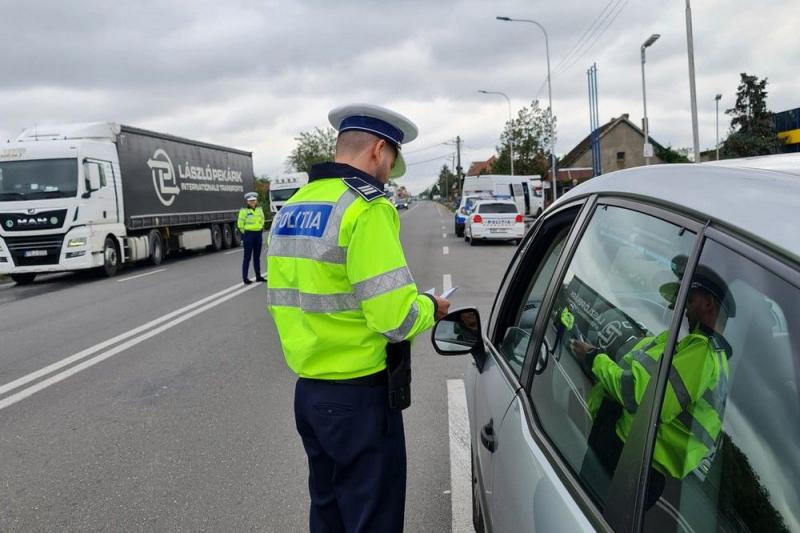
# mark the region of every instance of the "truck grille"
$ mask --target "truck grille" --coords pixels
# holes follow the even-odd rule
[[[13,261],[16,266],[29,266],[58,264],[63,243],[64,235],[59,235],[12,237],[4,237],[5,244],[9,251]],[[31,255],[35,253],[38,255]]]

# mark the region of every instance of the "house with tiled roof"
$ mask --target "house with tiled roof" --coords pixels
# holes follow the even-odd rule
[[[601,169],[602,173],[644,165],[645,159],[643,154],[644,134],[643,130],[629,120],[629,116],[626,112],[599,127]],[[559,161],[559,168],[592,168],[591,135],[588,135]],[[656,154],[665,148],[650,136],[650,141]],[[659,164],[664,162],[655,154],[650,160],[650,164]]]
[[[493,155],[485,161],[472,162],[465,176],[477,176],[481,174],[490,174],[492,166],[496,161],[497,157]]]

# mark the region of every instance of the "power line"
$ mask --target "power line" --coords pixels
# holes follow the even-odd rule
[[[579,60],[587,54],[594,46],[613,23],[626,6],[629,0],[610,0],[604,8],[587,28],[572,48],[560,59],[558,63],[551,71],[551,78],[555,78],[566,72]],[[535,94],[534,99],[536,101],[547,83],[547,76],[545,77]],[[607,25],[603,26],[607,21]]]
[[[561,74],[567,71],[578,61],[586,55],[602,37],[614,22],[630,0],[624,0],[615,13],[595,38],[583,51],[580,55],[576,57],[563,67],[559,74]]]
[[[592,29],[604,15],[604,13],[608,10],[610,6],[618,0],[609,0],[606,5],[587,28],[581,36],[564,56],[559,61],[553,68],[553,72],[557,72],[563,64],[567,62],[572,54],[575,53],[586,37]]]
[[[429,159],[421,161],[417,161],[412,163],[406,163],[406,167],[422,164],[427,163],[438,160],[452,157],[452,156],[454,152],[450,153]]]
[[[403,151],[404,155],[412,154],[424,151],[433,148],[443,145],[446,145],[451,143],[451,141],[444,141],[421,148],[413,150],[407,151]]]

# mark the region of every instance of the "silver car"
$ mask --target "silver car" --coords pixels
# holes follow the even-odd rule
[[[474,307],[453,311],[433,331],[434,348],[442,355],[473,354],[465,379],[471,438],[474,525],[477,531],[513,532],[632,531],[676,532],[800,531],[800,159],[799,154],[695,165],[666,165],[635,168],[595,178],[569,192],[545,212],[526,235],[503,280],[488,321]]]

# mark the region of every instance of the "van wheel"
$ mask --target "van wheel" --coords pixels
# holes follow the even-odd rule
[[[120,261],[119,252],[115,242],[110,236],[105,239],[103,251],[104,262],[103,266],[99,269],[102,275],[109,278],[115,276],[119,268]]]
[[[477,246],[478,242],[474,237],[471,237],[469,241],[470,242],[470,246]]]
[[[233,232],[230,225],[226,223],[222,225],[222,249],[230,249],[233,245]]]
[[[148,236],[150,248],[150,254],[148,260],[152,265],[157,266],[162,263],[164,256],[164,243],[161,235],[158,230],[151,230]]]
[[[480,504],[480,488],[478,485],[477,474],[475,468],[474,459],[472,451],[472,447],[470,446],[471,466],[472,505],[472,514],[473,526],[476,532],[477,533],[485,533],[485,527],[482,510]]]
[[[208,249],[215,252],[221,250],[223,241],[222,232],[220,225],[216,224],[212,224],[210,228],[211,232],[211,238],[212,242]]]
[[[232,232],[232,247],[236,248],[240,246],[242,241],[242,235],[238,229],[239,228],[233,227]]]
[[[33,283],[36,277],[37,273],[22,273],[20,274],[11,274],[10,276],[13,281],[18,285],[29,285]]]

